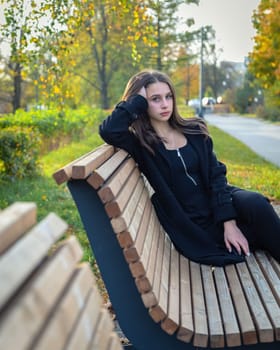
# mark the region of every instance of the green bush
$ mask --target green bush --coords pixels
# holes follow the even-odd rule
[[[280,121],[280,109],[275,106],[258,106],[256,110],[256,114],[258,118],[265,119],[271,121]]]
[[[0,130],[0,155],[2,171],[9,179],[22,178],[35,175],[39,172],[39,148],[41,140],[40,133],[36,129],[25,127],[26,128],[14,126]]]
[[[70,109],[60,112],[57,110],[39,110],[29,111],[17,110],[15,114],[10,114],[0,117],[0,129],[1,129],[13,126],[30,127],[38,129],[42,136],[45,138],[55,137],[59,135],[74,135],[80,132],[87,126],[92,126],[99,122],[104,115],[104,111],[97,109],[85,108],[87,107],[76,110],[70,110]]]

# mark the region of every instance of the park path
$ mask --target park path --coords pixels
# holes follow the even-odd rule
[[[228,115],[206,114],[204,118],[208,123],[217,127],[243,142],[256,153],[280,168],[280,125],[276,125],[268,122],[253,118],[248,118],[237,115],[230,114]]]

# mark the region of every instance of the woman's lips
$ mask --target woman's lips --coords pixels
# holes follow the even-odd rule
[[[160,113],[161,116],[165,117],[170,115],[170,112],[164,112]]]

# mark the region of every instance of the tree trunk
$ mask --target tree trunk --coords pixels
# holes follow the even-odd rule
[[[22,69],[20,64],[18,63],[16,63],[14,70],[14,92],[12,101],[13,107],[13,113],[15,113],[18,108],[19,110],[21,103],[21,85],[22,81],[21,70]]]

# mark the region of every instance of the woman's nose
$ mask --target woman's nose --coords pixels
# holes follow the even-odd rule
[[[162,107],[167,107],[168,103],[167,99],[165,98],[163,98],[162,101]]]

